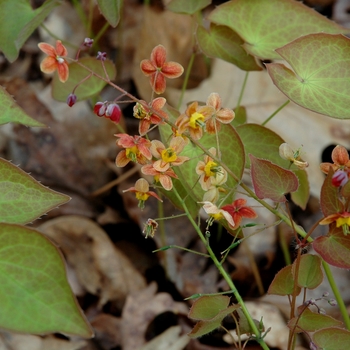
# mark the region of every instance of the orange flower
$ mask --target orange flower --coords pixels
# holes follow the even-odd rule
[[[38,46],[44,53],[48,55],[41,63],[40,66],[41,71],[45,73],[53,73],[57,68],[58,75],[61,82],[66,82],[68,78],[69,74],[69,69],[68,64],[64,57],[68,54],[67,50],[60,40],[56,40],[56,48],[46,43],[39,43]]]
[[[339,169],[346,171],[349,175],[350,171],[350,164],[349,155],[347,150],[344,146],[337,145],[333,150],[331,156],[334,164],[330,163],[321,163],[320,166],[321,170],[326,174],[328,174],[329,168],[331,166],[335,172]]]
[[[176,78],[182,75],[184,70],[182,66],[178,63],[174,62],[166,62],[166,49],[162,45],[158,45],[153,49],[149,60],[141,60],[140,67],[142,71],[146,76],[150,76],[150,83],[155,93],[160,94],[164,92],[166,88],[166,82],[165,78]]]
[[[160,183],[165,190],[170,191],[173,187],[172,179],[170,178],[178,178],[174,171],[173,170],[169,168],[168,170],[164,171],[159,171],[154,168],[154,163],[152,164],[148,164],[144,165],[141,169],[141,172],[145,175],[149,175],[154,177],[154,181]]]
[[[235,227],[235,223],[231,214],[225,210],[223,209],[219,209],[217,206],[210,202],[204,201],[206,202],[202,202],[204,211],[209,215],[215,220],[219,221],[223,219],[227,221],[228,225],[232,228]]]

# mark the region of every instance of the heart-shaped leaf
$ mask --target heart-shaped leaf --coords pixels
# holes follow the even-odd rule
[[[294,173],[279,166],[267,160],[257,158],[250,154],[249,154],[251,165],[251,175],[255,193],[259,199],[269,198],[277,202],[285,202],[286,200],[284,194],[296,191],[299,185],[298,179]]]
[[[122,0],[116,0],[112,1],[108,0],[97,0],[98,6],[102,14],[106,19],[108,22],[112,27],[116,27],[118,24],[120,20],[120,11],[121,13]]]
[[[350,235],[345,235],[341,226],[337,228],[335,224],[330,224],[330,230],[327,236],[321,236],[316,238],[312,243],[313,247],[317,253],[321,255],[324,260],[331,265],[336,266],[341,268],[350,269]]]
[[[282,296],[287,295],[292,295],[294,291],[294,280],[292,272],[292,265],[288,265],[280,270],[275,277],[270,286],[267,293],[269,294],[282,295]],[[299,294],[301,290],[301,288],[297,286],[297,294]]]
[[[0,37],[0,49],[5,55],[7,59],[11,62],[15,61],[18,57],[19,51],[25,42],[34,31],[44,20],[52,10],[56,6],[60,3],[56,0],[48,0],[39,8],[35,10],[32,9],[28,0],[0,0],[0,31],[2,34]]]
[[[230,302],[230,297],[221,295],[217,295],[215,296],[203,296],[197,299],[193,304],[189,312],[188,317],[195,320],[206,320],[210,319],[214,317],[222,310],[226,309]]]
[[[10,223],[15,223],[24,224],[30,222],[44,214],[48,211],[70,200],[68,196],[49,189],[42,185],[29,175],[19,168],[8,161],[0,158],[0,221]]]
[[[323,275],[321,267],[321,260],[319,256],[311,254],[305,254],[301,256],[300,261],[298,275],[298,285],[303,288],[314,289],[322,283],[323,279]],[[295,277],[296,262],[292,266],[292,272]]]
[[[80,82],[91,74],[84,66],[104,78],[106,78],[103,67],[100,60],[92,57],[85,57],[80,59],[79,58],[79,63],[73,63],[69,65],[69,79],[64,83],[60,82],[57,72],[55,73],[52,84],[52,94],[55,99],[62,102],[66,102],[67,97]],[[74,93],[77,97],[77,101],[85,100],[99,93],[107,83],[96,76],[91,76],[91,77],[78,86]],[[107,59],[104,63],[109,79],[114,80],[116,72],[114,64]]]
[[[344,329],[333,327],[321,330],[314,333],[312,338],[315,344],[320,348],[330,350],[334,350],[345,349],[350,348],[350,331]]]
[[[209,20],[217,24],[227,26],[236,31],[245,42],[244,48],[251,54],[255,55],[263,59],[280,59],[279,55],[274,50],[304,35],[321,32],[333,34],[344,33],[348,33],[349,29],[340,26],[324,17],[300,2],[292,0],[237,0],[227,2],[217,7],[209,16]],[[308,59],[304,62],[313,62]]]
[[[212,23],[210,27],[210,31],[208,31],[202,26],[198,26],[196,35],[197,37],[198,44],[205,55],[222,59],[235,65],[241,69],[247,71],[257,71],[262,69],[256,62],[254,57],[250,55],[244,50],[242,46],[244,42],[239,36],[239,35],[227,26],[222,26]]]
[[[13,331],[38,334],[53,333],[59,332],[89,338],[94,334],[81,311],[67,281],[65,267],[62,255],[54,244],[37,231],[23,226],[0,223],[0,306],[1,310],[0,317],[0,327]]]
[[[320,34],[313,34],[302,37],[276,50],[291,66],[294,72],[282,64],[272,63],[267,65],[268,72],[274,83],[286,96],[299,105],[312,111],[332,117],[342,119],[350,119],[350,95],[346,92],[350,91],[350,40],[342,35]]]
[[[206,7],[211,4],[211,0],[171,0],[166,6],[167,10],[169,10],[176,13],[180,13],[192,15]]]
[[[1,107],[0,120],[0,125],[5,124],[10,122],[15,123],[19,123],[27,126],[40,127],[45,127],[45,125],[39,122],[27,115],[24,111],[13,99],[4,88],[0,86],[0,103]]]

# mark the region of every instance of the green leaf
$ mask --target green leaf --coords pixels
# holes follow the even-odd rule
[[[342,322],[333,318],[334,317],[313,312],[308,308],[303,305],[298,307],[298,313],[300,316],[292,318],[288,323],[288,327],[293,330],[297,333],[304,332],[314,332],[324,328],[342,326]]]
[[[297,191],[291,193],[291,198],[293,202],[299,206],[304,210],[305,210],[307,204],[309,199],[310,193],[310,188],[308,180],[307,172],[304,170],[299,169],[295,170],[293,169],[294,174],[297,176],[299,182],[299,186],[297,190]]]
[[[90,72],[80,65],[85,66],[97,74],[104,78],[106,78],[101,61],[91,57],[85,57],[80,59],[79,58],[79,63],[73,63],[69,65],[69,79],[64,83],[60,82],[56,71],[52,84],[52,94],[55,99],[65,103],[68,96],[79,83],[90,75]],[[96,76],[92,76],[78,86],[79,87],[74,91],[77,97],[77,101],[85,100],[99,93],[107,83]],[[103,62],[110,79],[114,80],[116,72],[114,64],[111,61],[107,60]]]
[[[257,158],[250,154],[249,155],[251,162],[251,174],[254,190],[259,199],[269,198],[277,202],[285,202],[286,200],[284,194],[298,190],[298,179],[294,173],[279,166],[267,160]]]
[[[350,40],[342,35],[322,34],[309,35],[298,39],[276,50],[291,66],[294,72],[282,64],[274,63],[267,65],[268,72],[274,83],[286,96],[297,104],[312,111],[335,118],[344,119],[350,119],[350,97],[348,93],[350,89]]]
[[[319,256],[311,254],[305,254],[301,256],[298,274],[298,285],[303,288],[314,289],[322,283],[323,279],[323,275],[321,267],[321,260]],[[294,261],[292,269],[293,276],[295,274],[295,269],[296,265]]]
[[[210,27],[210,31],[208,31],[202,26],[198,26],[196,35],[199,47],[206,56],[219,58],[235,65],[241,69],[247,71],[258,71],[262,69],[257,63],[254,57],[250,55],[244,50],[242,46],[244,42],[235,31],[226,26],[216,25],[212,23]]]
[[[60,2],[56,0],[48,0],[39,8],[35,10],[32,9],[28,0],[0,0],[0,31],[2,34],[0,37],[0,49],[5,55],[7,59],[11,62],[15,61],[18,57],[19,51],[25,42],[34,31],[44,20],[53,9]]]
[[[23,224],[28,223],[39,217],[48,211],[70,200],[68,196],[49,189],[38,182],[32,177],[19,168],[8,161],[0,158],[0,221],[10,223],[16,223]]]
[[[314,333],[312,338],[315,344],[320,348],[327,350],[334,350],[345,349],[350,348],[350,331],[341,328],[331,327],[332,328],[323,329]]]
[[[325,261],[331,265],[342,268],[350,269],[350,235],[344,235],[342,227],[337,228],[335,224],[331,224],[329,233],[325,236],[318,237],[313,241],[312,245],[315,250]]]
[[[4,88],[0,86],[0,102],[1,108],[0,121],[0,125],[5,124],[10,122],[22,124],[27,126],[36,127],[45,127],[45,125],[33,119],[25,113],[23,109],[17,104],[11,96]]]
[[[231,123],[231,125],[237,128],[238,126],[246,123],[247,121],[247,115],[246,108],[243,106],[239,106],[234,109],[235,114],[235,118],[234,119]]]
[[[342,27],[331,21],[299,2],[292,0],[237,0],[230,1],[219,6],[209,15],[209,20],[217,24],[227,26],[236,31],[245,42],[244,47],[250,54],[255,55],[263,59],[280,59],[279,55],[274,50],[300,37],[308,34],[321,32],[333,34],[344,33],[348,33],[349,29]],[[308,55],[306,62],[311,62]]]
[[[188,317],[195,320],[206,320],[211,319],[217,315],[220,311],[225,309],[229,306],[230,299],[228,296],[218,295],[212,296],[203,296],[196,300],[193,304],[189,312]]]
[[[292,272],[292,265],[288,265],[280,270],[276,275],[269,288],[267,293],[270,294],[281,295],[283,296],[288,295],[292,295],[294,291],[294,280]],[[297,290],[297,294],[298,296],[301,290],[301,289],[298,285]]]
[[[97,0],[98,6],[102,14],[111,26],[115,28],[118,24],[120,20],[120,17],[121,9],[123,1],[121,0],[112,0],[114,1],[108,0]]]
[[[191,15],[203,9],[209,5],[211,4],[211,0],[172,0],[166,5],[166,9],[176,13],[179,13]]]
[[[39,334],[54,333],[59,332],[89,338],[93,335],[93,331],[84,317],[70,288],[66,278],[65,265],[61,254],[55,245],[36,230],[17,225],[1,223],[0,228],[0,306],[1,310],[0,317],[0,327],[12,331]]]
[[[338,188],[332,185],[332,177],[335,171],[330,167],[328,174],[322,186],[320,196],[320,205],[323,215],[326,217],[333,214],[342,212],[344,211],[344,207],[342,203],[339,199],[338,192]]]

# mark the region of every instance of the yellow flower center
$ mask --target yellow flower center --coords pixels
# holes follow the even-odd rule
[[[136,192],[135,194],[136,198],[140,201],[145,201],[149,198],[149,194],[142,192]]]
[[[338,217],[340,218],[336,219],[336,227],[341,227],[339,226],[348,225],[349,227],[350,223],[350,217]]]
[[[192,114],[189,121],[189,126],[194,129],[198,129],[199,127],[203,126],[203,124],[205,117],[200,113],[196,112]]]
[[[213,176],[214,176],[217,171],[217,163],[216,163],[213,161],[208,161],[204,168],[205,175],[208,177]]]
[[[168,148],[164,150],[161,153],[162,160],[167,163],[169,163],[174,162],[177,158],[176,152],[175,152],[173,148]]]
[[[214,219],[218,221],[224,218],[223,214],[220,212],[219,213],[213,214],[211,214],[211,215]]]
[[[137,107],[135,111],[134,112],[134,117],[138,119],[143,119],[147,117],[148,115],[148,114],[141,104],[139,103],[136,104]]]
[[[126,157],[133,161],[133,162],[137,162],[137,157],[139,154],[140,153],[136,145],[134,146],[126,149]]]

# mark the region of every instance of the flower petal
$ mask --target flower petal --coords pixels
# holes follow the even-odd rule
[[[68,80],[69,74],[69,69],[68,64],[64,61],[63,63],[59,63],[57,64],[57,68],[59,79],[62,83],[66,82]]]
[[[154,66],[160,68],[163,66],[166,60],[166,50],[164,46],[160,45],[158,45],[152,50],[151,55],[151,61]]]
[[[184,68],[179,63],[175,62],[167,62],[163,64],[161,71],[164,76],[171,79],[180,77],[183,73],[184,72]]]
[[[43,51],[46,55],[54,57],[56,57],[56,51],[54,47],[46,43],[39,43],[38,45],[39,49]]]
[[[139,127],[139,133],[141,136],[145,135],[148,131],[150,127],[151,123],[152,122],[148,119],[144,118],[145,119],[140,120]]]
[[[56,59],[51,56],[48,56],[41,62],[40,67],[41,71],[48,74],[51,73],[53,73],[57,68],[58,63]]]
[[[224,108],[220,110],[219,110],[216,115],[216,119],[221,123],[225,124],[229,124],[235,117],[235,114],[233,110],[225,108]]]
[[[59,56],[67,56],[68,54],[67,50],[60,40],[57,40],[56,43],[56,54]]]
[[[333,149],[332,154],[332,159],[335,164],[340,165],[346,165],[346,164],[349,160],[349,155],[347,150],[345,147],[338,145]]]
[[[165,103],[166,103],[166,99],[163,97],[158,97],[154,99],[151,104],[152,108],[156,110],[159,110],[164,107]]]
[[[217,112],[220,109],[221,105],[221,99],[218,93],[211,93],[208,98],[206,103],[208,106],[212,106]]]
[[[123,167],[127,165],[130,161],[130,159],[126,157],[126,152],[127,151],[123,150],[122,151],[118,153],[115,163],[116,163],[116,166],[121,167]]]
[[[150,80],[150,84],[155,93],[160,94],[164,92],[166,88],[166,82],[165,78],[161,72],[157,71],[155,74],[151,75]]]
[[[170,190],[172,189],[173,185],[171,178],[168,175],[162,174],[159,177],[159,181],[165,190],[171,191]]]
[[[156,72],[156,68],[152,63],[150,60],[142,60],[140,64],[140,67],[143,73],[147,76],[148,76],[155,73]]]

